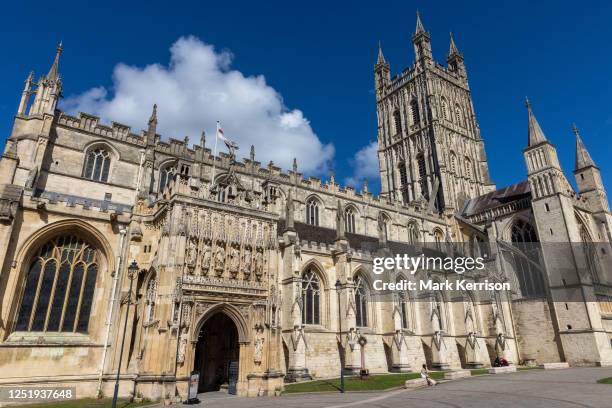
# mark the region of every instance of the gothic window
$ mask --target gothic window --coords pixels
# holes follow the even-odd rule
[[[145,322],[149,323],[154,321],[155,308],[157,292],[157,282],[156,277],[154,274],[149,280],[147,284],[146,291],[146,299]]]
[[[448,120],[450,119],[448,113],[448,105],[446,100],[443,96],[441,99],[441,110],[442,118],[446,120]]]
[[[442,244],[444,240],[444,237],[442,231],[438,229],[437,228],[434,232],[434,238],[435,246],[438,251],[441,251],[442,249]]]
[[[98,271],[98,255],[96,250],[83,240],[72,235],[61,235],[44,244],[31,261],[25,280],[25,288],[21,303],[16,325],[16,331],[78,332],[87,333],[89,320]]]
[[[83,177],[95,181],[107,182],[109,174],[111,159],[109,152],[102,148],[97,148],[88,152],[83,173]]]
[[[319,201],[315,198],[310,198],[306,204],[306,223],[310,225],[319,226]]]
[[[589,273],[593,281],[597,283],[599,282],[596,259],[597,259],[596,248],[589,233],[588,232],[585,226],[581,221],[577,219],[580,226],[580,234],[582,242],[583,250],[585,257],[587,269],[586,271]]]
[[[174,178],[176,173],[176,168],[173,166],[166,166],[160,170],[159,184],[159,188],[158,190],[161,194],[164,190],[170,183]]]
[[[425,159],[422,153],[418,155],[417,159],[419,175],[419,179],[421,187],[422,195],[426,198],[428,198],[428,189],[426,173],[426,166]]]
[[[406,164],[405,162],[401,162],[399,165],[400,179],[401,186],[404,187],[408,185],[407,169]]]
[[[532,243],[539,242],[535,230],[531,224],[519,219],[513,224],[511,234],[512,232],[512,242],[519,243]]]
[[[395,132],[396,134],[400,134],[402,132],[401,117],[399,110],[396,110],[393,114],[395,128]]]
[[[380,213],[379,217],[379,221],[382,227],[382,232],[384,235],[385,239],[389,239],[389,228],[390,220],[389,216],[384,213]]]
[[[514,268],[520,289],[523,297],[538,297],[544,295],[544,288],[541,274],[537,266],[539,255],[539,249],[536,244],[539,241],[535,230],[531,224],[519,219],[512,225],[511,232],[511,239],[513,243],[517,248],[519,252],[511,254]]]
[[[410,108],[411,106],[412,121],[413,125],[416,125],[420,123],[420,117],[417,100],[415,99],[411,101]]]
[[[320,324],[320,304],[321,286],[317,275],[311,268],[302,275],[302,320],[303,324]]]
[[[356,323],[357,327],[367,327],[368,323],[367,314],[368,316],[368,290],[367,285],[364,281],[361,276],[358,276],[356,280],[355,296],[356,316]]]
[[[408,242],[413,245],[418,243],[419,241],[419,235],[418,226],[415,222],[411,222],[408,226]]]
[[[467,157],[465,157],[464,165],[465,167],[465,176],[467,179],[471,179],[472,177],[472,165],[471,160]]]
[[[401,325],[402,329],[409,329],[408,308],[408,299],[407,295],[405,291],[398,291],[398,296],[397,300],[399,309],[401,314]],[[401,278],[398,278],[396,282],[399,283],[401,282]]]
[[[345,210],[345,231],[351,233],[355,233],[356,231],[355,216],[355,210],[351,207],[347,207]]]
[[[464,126],[463,121],[463,117],[460,106],[456,104],[455,109],[455,115],[456,123],[461,126]]]

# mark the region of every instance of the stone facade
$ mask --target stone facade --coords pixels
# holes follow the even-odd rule
[[[224,387],[242,396],[275,395],[287,381],[336,376],[342,366],[347,373],[417,371],[423,363],[442,369],[490,366],[497,355],[514,363],[567,361],[571,364],[612,364],[611,217],[601,177],[577,132],[577,193],[571,188],[557,160],[555,147],[546,139],[529,106],[529,143],[525,150],[528,180],[497,191],[490,181],[484,147],[475,116],[463,58],[452,39],[447,67],[433,62],[429,35],[418,17],[414,41],[416,64],[392,79],[381,50],[375,69],[382,195],[339,185],[333,179],[303,178],[296,161],[291,171],[257,162],[253,147],[249,158],[237,162],[233,149],[214,157],[203,134],[198,144],[158,136],[156,106],[143,134],[134,134],[128,126],[113,122],[110,126],[83,112],[77,118],[57,109],[63,83],[59,73],[60,47],[49,72],[35,84],[29,75],[0,164],[0,384],[72,384],[80,395],[111,395],[118,367],[121,371],[120,394],[160,398],[177,395],[185,399],[189,373],[199,371],[201,388]],[[372,258],[431,246],[439,250],[470,253],[486,249],[487,269],[463,277],[471,281],[511,282],[512,290],[483,297],[482,293],[428,292],[386,295],[372,291]],[[440,270],[425,270],[404,279],[458,279]],[[578,243],[560,259],[544,243]],[[534,262],[524,243],[541,242],[544,262]]]

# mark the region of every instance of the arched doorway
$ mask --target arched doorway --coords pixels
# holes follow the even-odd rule
[[[236,384],[238,380],[239,347],[238,336],[238,331],[233,321],[225,313],[219,312],[207,319],[201,328],[196,346],[194,369],[200,373],[198,392],[218,391],[223,388],[232,394],[236,394]]]

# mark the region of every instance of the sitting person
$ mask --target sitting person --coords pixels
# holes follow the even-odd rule
[[[428,386],[433,386],[437,385],[437,381],[436,381],[432,378],[431,377],[426,365],[427,364],[423,364],[422,367],[420,374],[421,374],[421,377],[427,381]]]

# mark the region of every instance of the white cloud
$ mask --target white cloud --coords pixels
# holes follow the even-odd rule
[[[189,136],[192,143],[198,141],[202,129],[207,131],[207,146],[212,148],[216,120],[220,120],[226,136],[239,143],[241,155],[248,155],[251,144],[255,145],[257,159],[266,165],[269,160],[286,169],[290,168],[294,156],[298,159],[300,171],[313,174],[324,174],[334,154],[333,144],[324,144],[313,131],[308,121],[300,110],[285,108],[281,95],[267,84],[263,76],[245,76],[241,72],[230,69],[233,55],[226,51],[216,51],[214,47],[194,37],[181,37],[170,48],[170,61],[168,65],[151,64],[141,68],[120,63],[114,68],[112,93],[103,87],[95,87],[63,101],[62,108],[74,114],[80,111],[98,115],[106,122],[114,121],[130,125],[136,130],[145,128],[154,103],[158,103],[158,132],[166,138],[173,137],[180,139]]]
[[[364,178],[377,184],[379,176],[379,167],[377,149],[378,151],[378,146],[377,141],[373,141],[365,146],[356,153],[351,161],[351,164],[353,168],[353,176],[349,177],[345,179],[345,184],[355,186],[360,185]]]

